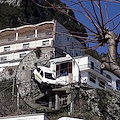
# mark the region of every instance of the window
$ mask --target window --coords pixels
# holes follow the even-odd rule
[[[99,86],[103,88],[105,88],[105,83],[102,79],[98,78],[99,80]]]
[[[96,83],[96,76],[90,73],[89,74],[89,80],[94,83]]]
[[[52,35],[53,32],[52,31],[48,31],[47,33],[46,31],[46,35]]]
[[[42,45],[49,45],[49,40],[45,40],[47,41],[42,41]]]
[[[66,51],[66,46],[65,48],[65,53]]]
[[[41,69],[39,68],[37,68],[37,70],[39,73]]]
[[[67,41],[69,42],[69,37],[67,37]]]
[[[78,53],[76,53],[76,56],[78,56]]]
[[[12,38],[8,38],[8,41],[14,41],[14,37],[10,37]]]
[[[52,73],[46,73],[45,71],[45,78],[46,78],[50,79],[55,80],[52,76]]]
[[[23,49],[28,49],[29,47],[29,43],[25,43],[27,44],[23,44]]]
[[[7,60],[7,56],[2,56],[4,57],[0,57],[0,61],[6,61]]]
[[[40,74],[43,78],[43,71],[40,71]]]
[[[26,35],[26,38],[28,39],[33,38],[33,34],[30,34]]]
[[[6,52],[10,51],[10,46],[6,46],[8,47],[4,47],[4,51]]]
[[[103,69],[100,69],[100,72],[103,76]]]
[[[94,64],[95,63],[91,62],[91,68],[94,69]]]
[[[73,41],[72,43],[72,50],[73,48]]]
[[[106,73],[106,77],[111,80],[112,80],[111,76],[107,74]]]
[[[67,73],[72,73],[72,62],[67,62],[69,63],[63,63],[59,65],[56,66],[56,75],[59,76],[67,76],[69,74]]]
[[[116,89],[119,90],[120,90],[120,80],[117,80],[116,83]]]
[[[22,58],[26,56],[26,53],[22,53],[21,55],[20,53],[20,58]]]

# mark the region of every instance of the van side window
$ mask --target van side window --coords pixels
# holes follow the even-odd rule
[[[39,68],[37,68],[37,70],[39,73],[41,69]]]
[[[40,73],[43,78],[43,71],[40,72]]]

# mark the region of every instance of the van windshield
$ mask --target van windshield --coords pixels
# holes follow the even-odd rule
[[[52,76],[52,73],[46,73],[45,71],[45,78],[46,78],[50,79],[55,80]]]

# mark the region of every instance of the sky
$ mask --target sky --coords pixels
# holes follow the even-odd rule
[[[108,2],[107,5],[107,11],[109,20],[113,18],[117,15],[120,14],[120,7],[120,3]],[[94,27],[88,19],[89,18],[87,18],[83,15],[78,12],[74,11],[76,12],[74,12],[75,14],[76,19],[88,27],[92,29],[94,29]],[[77,5],[72,5],[72,7],[70,2],[67,1],[69,0],[61,0],[61,1],[71,8],[76,9],[77,9],[83,12],[82,8],[81,7]],[[109,29],[112,29],[113,27],[113,23],[115,27],[120,21],[120,15],[115,19],[113,21],[115,22],[110,22],[109,27]],[[84,7],[86,7],[92,14],[93,12],[92,7],[90,2],[86,1],[88,2],[83,2]],[[105,5],[106,7],[106,2],[101,2],[101,4],[102,8],[105,21],[107,22],[106,14]],[[100,53],[107,53],[107,48],[105,44],[105,47],[100,47],[96,50]],[[115,30],[115,34],[118,35],[120,32],[120,24]],[[96,11],[99,18],[100,20],[100,15],[97,7],[95,6]],[[120,44],[119,42],[118,49],[118,53],[120,53]],[[90,43],[89,46],[93,46],[94,45]],[[78,0],[73,0],[74,2]]]

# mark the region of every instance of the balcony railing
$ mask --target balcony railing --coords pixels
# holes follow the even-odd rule
[[[83,69],[88,68],[92,69],[105,77],[110,80],[111,80],[111,77],[107,74],[104,72],[103,71],[103,70],[91,65],[92,64],[83,64],[85,65],[81,65],[80,68],[81,69],[85,68]]]

